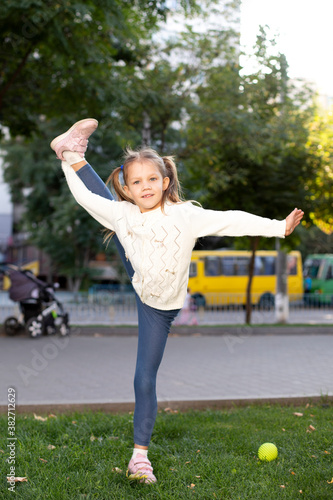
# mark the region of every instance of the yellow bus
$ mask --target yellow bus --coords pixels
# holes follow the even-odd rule
[[[246,305],[246,293],[251,252],[247,251],[223,250],[214,250],[212,251],[193,251],[190,265],[189,284],[190,291],[197,305],[209,306]],[[256,251],[254,273],[251,290],[252,304],[262,307],[270,307],[274,305],[274,298],[276,290],[276,265],[277,251]],[[303,280],[302,259],[299,251],[291,251],[287,257],[288,285],[289,301],[303,299]]]

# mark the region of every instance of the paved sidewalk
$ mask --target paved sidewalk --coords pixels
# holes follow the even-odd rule
[[[169,406],[170,402],[192,406],[209,401],[211,407],[214,402],[218,405],[224,402],[287,398],[308,398],[324,395],[333,396],[333,334],[293,334],[292,329],[289,335],[263,335],[237,330],[221,335],[171,336],[168,341],[164,357],[159,371],[157,384],[159,400],[162,406]],[[26,409],[30,411],[40,409],[45,405],[53,407],[73,408],[77,405],[89,405],[112,410],[132,407],[134,400],[133,386],[137,341],[137,336],[103,336],[97,333],[97,336],[44,337],[39,339],[31,339],[27,337],[0,338],[0,404],[2,412],[7,410],[7,387],[14,387],[17,392],[17,404],[21,410]]]

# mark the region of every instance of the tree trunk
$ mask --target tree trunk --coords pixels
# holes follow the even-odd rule
[[[259,236],[255,236],[250,238],[251,242],[251,248],[252,254],[250,259],[248,280],[246,296],[246,315],[245,322],[248,324],[252,323],[251,322],[252,308],[251,291],[252,281],[254,273],[255,255],[259,242]]]
[[[70,291],[73,292],[75,301],[78,295],[78,291],[79,291],[82,280],[82,278],[80,278],[68,277],[68,286]]]

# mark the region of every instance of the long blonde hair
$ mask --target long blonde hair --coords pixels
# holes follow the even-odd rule
[[[165,156],[161,157],[154,149],[147,147],[142,147],[136,150],[132,150],[128,146],[124,152],[123,161],[123,165],[114,169],[105,183],[110,185],[116,194],[118,201],[126,201],[134,204],[133,200],[126,194],[123,186],[127,184],[127,179],[128,169],[131,164],[135,162],[143,162],[148,161],[152,163],[157,167],[163,178],[168,177],[170,180],[167,189],[163,192],[161,202],[161,208],[163,212],[165,202],[177,203],[184,201],[182,196],[182,190],[178,178],[177,169],[173,156]],[[107,233],[103,241],[108,241],[115,232],[106,229]],[[121,180],[119,175],[122,173],[123,183]]]

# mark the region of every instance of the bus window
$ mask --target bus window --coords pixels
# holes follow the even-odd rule
[[[259,276],[271,276],[275,275],[275,257],[273,256],[256,256],[255,259],[254,275]]]
[[[263,258],[257,256],[255,257],[254,268],[254,275],[262,275],[263,273]]]
[[[304,273],[305,277],[309,277],[314,279],[319,278],[319,276],[320,266],[322,261],[320,259],[316,259],[310,260],[310,259],[305,262],[304,269]]]
[[[234,257],[234,275],[237,276],[248,276],[249,264],[249,259],[246,257],[239,256],[241,257]]]
[[[333,266],[331,265],[330,265],[327,270],[326,278],[324,279],[329,280],[333,279]]]
[[[267,257],[263,257],[264,261],[264,274],[267,275],[271,276],[276,274],[276,257],[272,256],[265,256]]]
[[[221,261],[222,275],[227,276],[234,276],[234,257],[224,257],[220,259],[222,260]]]
[[[287,258],[287,274],[290,275],[297,275],[297,258],[294,256],[288,255]]]
[[[189,271],[189,276],[190,278],[198,276],[197,275],[197,263],[192,261],[190,264]]]
[[[220,257],[212,256],[208,256],[206,257],[205,258],[205,276],[217,276],[221,275]]]
[[[238,256],[227,256],[221,258],[221,266],[222,270],[221,274],[225,276],[248,276],[248,271],[249,261],[248,257]]]
[[[305,276],[307,276],[310,278],[317,278],[317,275],[319,270],[320,264],[320,260],[316,259],[317,260],[310,260],[310,261],[306,263],[304,272]]]

